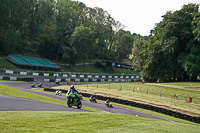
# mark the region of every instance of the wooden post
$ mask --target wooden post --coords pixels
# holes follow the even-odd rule
[[[148,93],[148,88],[146,93],[147,95]]]
[[[122,84],[121,87],[119,91],[123,90],[122,89]]]
[[[161,98],[162,92],[161,90],[160,96]]]
[[[109,84],[109,88],[107,89],[110,89],[110,82]]]
[[[134,93],[135,86],[133,87],[133,91]]]
[[[175,97],[178,101],[178,97],[176,96],[176,92],[171,98],[171,99],[174,98],[175,100]]]

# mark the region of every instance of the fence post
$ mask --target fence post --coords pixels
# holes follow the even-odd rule
[[[160,96],[161,98],[162,92],[161,90]]]
[[[176,92],[171,98],[171,99],[174,98],[175,100],[175,97],[178,101],[178,97],[176,96]]]
[[[148,93],[148,88],[146,93],[147,95]]]
[[[122,84],[119,90],[120,92],[122,89]]]

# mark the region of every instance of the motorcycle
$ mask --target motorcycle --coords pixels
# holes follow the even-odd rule
[[[67,103],[68,107],[72,108],[70,107],[75,106],[77,106],[78,109],[81,109],[82,105],[81,98],[82,100],[82,95],[81,94],[77,94],[69,93],[71,94],[66,94],[67,99]]]
[[[41,83],[37,85],[39,86],[37,87],[42,87],[43,84]]]
[[[105,102],[105,105],[110,108],[113,108],[113,106],[111,102],[107,102],[109,103]]]
[[[55,94],[56,95],[62,96],[60,95],[62,95],[62,91],[61,90],[57,90]]]
[[[35,83],[34,82],[31,86],[31,87],[35,87]]]
[[[60,84],[60,81],[56,81],[56,84]]]
[[[96,98],[97,97],[90,97],[89,101],[92,102],[97,103]]]

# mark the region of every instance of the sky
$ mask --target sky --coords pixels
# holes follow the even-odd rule
[[[124,25],[125,29],[124,30],[139,34],[143,36],[147,36],[150,34],[150,30],[154,29],[156,23],[158,23],[163,20],[161,16],[165,15],[167,11],[171,11],[173,12],[177,10],[180,10],[184,4],[193,3],[195,3],[200,4],[200,0],[76,0],[74,1],[79,1],[84,3],[87,6],[92,8],[97,7],[101,8],[109,13],[114,20],[118,21]]]

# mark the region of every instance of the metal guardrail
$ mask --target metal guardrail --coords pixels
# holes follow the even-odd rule
[[[47,73],[38,72],[28,71],[11,70],[4,69],[0,69],[0,75],[4,75],[17,76],[32,76],[49,77],[55,77],[55,79],[59,77],[62,78],[60,77],[67,78],[81,78],[79,79],[86,78],[90,78],[94,79],[98,78],[107,79],[105,78],[110,79],[140,79],[142,78],[138,75],[134,74],[115,74],[99,73],[87,73],[71,72],[63,72]]]

